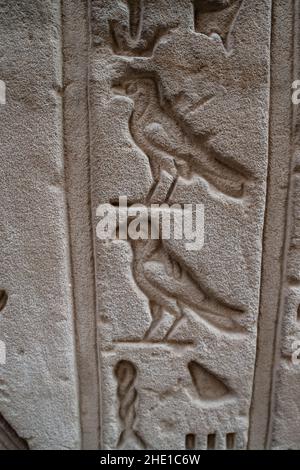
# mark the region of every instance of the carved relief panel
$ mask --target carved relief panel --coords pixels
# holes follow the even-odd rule
[[[104,448],[178,448],[246,448],[256,346],[262,235],[266,191],[269,83],[270,1],[123,0],[111,1],[92,0],[90,13],[92,41],[89,58],[89,90],[91,146],[91,189],[96,268],[96,286],[97,340],[101,394],[102,443]],[[129,204],[203,204],[205,216],[204,247],[198,251],[189,251],[181,240],[150,239],[101,241],[96,238],[96,210],[99,204],[111,204],[118,210],[119,196],[126,196]]]
[[[0,57],[2,89],[0,139],[1,166],[0,365],[0,450],[57,449],[299,449],[300,423],[299,393],[300,387],[300,169],[299,106],[291,103],[291,84],[299,79],[300,3],[296,0],[61,0],[49,1],[15,2],[1,4]],[[163,217],[184,217],[188,206],[194,219],[171,225],[170,237],[164,235]],[[101,240],[104,219],[113,237]],[[118,217],[116,227],[103,211],[103,206]],[[186,223],[196,239],[181,236]]]

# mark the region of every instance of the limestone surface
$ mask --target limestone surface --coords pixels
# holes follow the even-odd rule
[[[299,4],[290,0],[0,0],[0,178],[0,250],[0,449],[169,449],[300,449],[299,383],[300,355],[299,110],[291,101],[291,85],[299,77]],[[170,237],[165,233],[167,217],[172,218]]]

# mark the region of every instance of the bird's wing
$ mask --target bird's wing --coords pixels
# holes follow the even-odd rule
[[[148,261],[144,267],[146,277],[149,282],[162,290],[167,294],[188,305],[199,304],[203,302],[206,297],[203,292],[183,269],[183,272],[178,265],[174,263],[174,272],[170,274],[170,270],[167,271],[166,266],[163,262],[155,261]]]

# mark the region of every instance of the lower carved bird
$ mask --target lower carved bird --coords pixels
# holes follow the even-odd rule
[[[238,328],[238,318],[244,310],[230,306],[218,299],[211,293],[207,293],[203,287],[194,279],[178,258],[174,259],[173,255],[168,252],[163,240],[134,240],[130,241],[133,253],[132,271],[135,282],[148,299],[152,320],[149,328],[144,338],[150,340],[162,321],[165,312],[173,315],[174,321],[164,337],[169,340],[173,332],[185,316],[187,309],[192,310],[198,317],[203,318],[217,327],[224,330],[233,330]]]

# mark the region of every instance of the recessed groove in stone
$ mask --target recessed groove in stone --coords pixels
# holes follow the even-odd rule
[[[195,449],[196,449],[196,435],[191,433],[186,435],[185,444],[185,448],[190,450]]]
[[[216,448],[216,434],[214,433],[212,434],[208,434],[207,437],[207,448],[208,450],[212,450]]]
[[[236,442],[236,433],[227,433],[226,436],[226,448],[229,450],[233,450],[235,448]]]
[[[4,309],[7,303],[8,297],[8,296],[5,290],[1,289],[0,290],[0,311]]]

